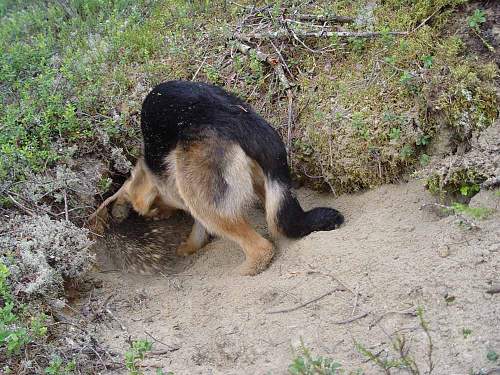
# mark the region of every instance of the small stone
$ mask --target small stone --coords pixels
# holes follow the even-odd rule
[[[438,248],[438,253],[440,257],[444,258],[449,256],[450,254],[450,250],[448,245],[443,245]]]

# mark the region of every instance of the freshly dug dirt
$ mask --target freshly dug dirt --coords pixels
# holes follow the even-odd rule
[[[135,261],[123,262],[123,250],[131,257],[133,245],[142,256],[149,251],[156,252],[163,246],[165,270],[152,270],[150,276],[127,272],[95,272],[92,277],[103,283],[102,288],[93,291],[92,299],[105,301],[113,317],[96,324],[97,338],[113,353],[123,354],[129,347],[129,340],[147,339],[155,344],[153,350],[163,353],[145,357],[143,370],[152,374],[157,367],[180,374],[285,374],[300,341],[316,355],[333,358],[349,370],[363,369],[366,374],[384,373],[356,349],[357,342],[382,359],[398,357],[390,343],[399,335],[405,337],[410,356],[415,360],[421,374],[429,373],[429,362],[433,367],[432,374],[468,374],[470,370],[492,369],[500,366],[486,358],[488,351],[500,352],[500,294],[487,291],[500,282],[500,228],[498,211],[485,221],[478,221],[479,230],[468,230],[456,224],[456,217],[440,215],[431,208],[420,209],[423,204],[435,202],[416,180],[407,184],[388,185],[365,193],[334,198],[302,189],[298,196],[305,207],[324,205],[336,207],[346,215],[346,224],[336,231],[315,233],[297,241],[281,240],[277,245],[278,251],[269,269],[254,277],[240,277],[235,270],[243,260],[243,253],[235,244],[225,240],[215,239],[197,254],[183,260],[174,256],[174,248],[189,232],[189,218],[177,216],[165,222],[143,222],[134,217],[133,225],[120,232],[116,230],[97,246],[102,270],[127,267]],[[250,217],[261,233],[267,233],[262,212],[256,208]],[[421,305],[432,341],[431,346],[415,312]],[[76,303],[77,308],[84,309],[90,297]],[[123,368],[108,373],[127,373]],[[403,368],[390,373],[408,373]],[[322,295],[316,302],[302,305]],[[493,201],[500,198],[492,193]]]

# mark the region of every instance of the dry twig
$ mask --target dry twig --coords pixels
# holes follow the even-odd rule
[[[332,294],[337,291],[343,291],[343,289],[339,288],[335,288],[315,298],[304,303],[290,308],[279,310],[270,311],[266,312],[266,314],[270,314],[285,313],[294,311],[304,307],[310,304],[318,301]]]
[[[340,31],[306,31],[294,30],[294,34],[298,37],[308,38],[339,37],[344,37],[367,38],[378,37],[384,35],[408,35],[408,32],[389,32],[385,33],[379,32],[362,32]],[[239,33],[235,33],[235,38],[242,41],[249,42],[253,39],[279,39],[286,38],[291,36],[288,30],[284,29],[279,29],[281,30],[245,34]]]
[[[350,323],[363,318],[367,316],[370,312],[371,311],[367,311],[349,319],[344,320],[340,321],[333,322],[333,324],[337,324],[340,325]]]
[[[274,70],[277,76],[282,84],[284,89],[290,89],[293,85],[287,78],[283,69],[283,67],[279,60],[273,56],[265,53],[256,48],[253,48],[246,44],[240,42],[236,42],[235,46],[242,54],[249,55],[253,51],[257,59],[262,62],[268,63]]]
[[[350,23],[354,22],[354,19],[350,17],[341,16],[333,15],[321,15],[299,14],[295,14],[297,15],[293,15],[293,18],[303,21],[314,21],[321,22],[344,23]]]

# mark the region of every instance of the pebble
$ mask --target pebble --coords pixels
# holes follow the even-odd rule
[[[449,256],[450,254],[450,250],[448,245],[443,245],[438,248],[438,253],[440,257],[445,258]]]

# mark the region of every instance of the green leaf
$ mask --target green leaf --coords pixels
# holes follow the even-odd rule
[[[496,362],[498,360],[499,356],[495,351],[491,350],[489,350],[486,356],[488,360],[492,362]]]

